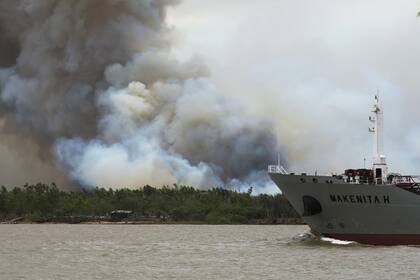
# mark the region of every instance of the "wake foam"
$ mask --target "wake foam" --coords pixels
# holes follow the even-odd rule
[[[300,245],[315,246],[348,246],[358,246],[362,245],[358,243],[353,241],[348,241],[335,239],[333,238],[318,236],[309,231],[305,232],[297,235],[293,237],[292,238],[289,243],[292,244]]]

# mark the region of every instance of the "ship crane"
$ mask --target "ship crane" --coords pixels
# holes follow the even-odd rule
[[[383,153],[383,126],[384,122],[382,105],[379,100],[379,96],[375,94],[375,101],[372,112],[374,115],[369,117],[369,121],[373,123],[373,127],[369,127],[369,132],[373,133],[373,165],[372,163],[375,181],[377,184],[381,184],[385,182],[387,177],[388,169],[386,161],[386,157]]]

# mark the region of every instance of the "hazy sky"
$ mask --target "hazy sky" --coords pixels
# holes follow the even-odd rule
[[[178,36],[175,53],[184,58],[196,55],[202,58],[209,68],[212,80],[226,95],[244,104],[249,112],[268,118],[275,123],[276,133],[288,152],[289,168],[296,171],[341,172],[343,168],[362,167],[364,156],[370,164],[372,151],[372,139],[368,131],[368,117],[377,87],[385,107],[385,150],[391,170],[406,173],[420,173],[420,18],[415,16],[420,9],[420,0],[396,1],[338,1],[268,0],[254,1],[248,0],[210,1],[184,0],[182,4],[169,11],[169,22],[177,30]]]

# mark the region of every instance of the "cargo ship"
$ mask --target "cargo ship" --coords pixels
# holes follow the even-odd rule
[[[368,129],[373,135],[373,158],[371,168],[346,169],[343,174],[327,176],[289,173],[280,164],[267,166],[269,175],[302,218],[310,228],[312,233],[319,236],[374,245],[420,245],[420,176],[406,175],[388,172],[387,160],[383,152],[383,108],[376,94],[372,112],[373,116],[368,117],[373,126]]]

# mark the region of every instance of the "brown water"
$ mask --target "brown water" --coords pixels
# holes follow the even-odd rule
[[[354,243],[334,244],[335,242],[318,240],[303,233],[309,232],[307,226],[222,226],[166,225],[0,225],[0,279],[415,279],[420,277],[420,248],[404,246],[384,247],[363,246]]]

